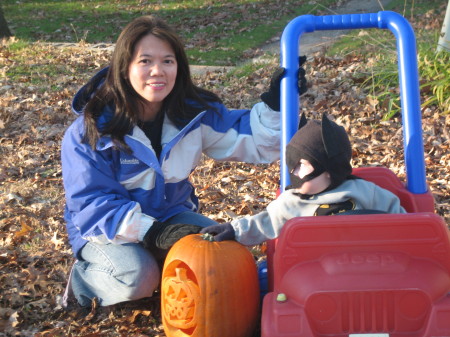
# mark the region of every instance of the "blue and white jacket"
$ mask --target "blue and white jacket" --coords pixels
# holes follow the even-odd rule
[[[280,113],[272,110],[263,102],[257,104],[250,110],[228,110],[222,103],[212,103],[219,113],[211,109],[201,112],[181,130],[165,116],[162,129],[162,152],[158,159],[149,140],[137,125],[125,138],[125,142],[132,149],[132,154],[128,154],[114,146],[110,136],[106,135],[100,138],[94,151],[89,145],[82,142],[84,127],[82,110],[76,110],[86,88],[84,87],[75,96],[72,105],[74,112],[80,115],[66,131],[62,143],[61,155],[63,179],[66,199],[65,217],[69,240],[76,257],[87,241],[102,243],[114,243],[119,244],[142,241],[145,234],[155,221],[163,221],[183,211],[198,211],[198,200],[194,193],[194,188],[189,180],[189,176],[199,163],[202,153],[216,160],[241,161],[252,163],[268,163],[279,159],[279,147]],[[103,119],[108,115],[108,111],[103,111]]]

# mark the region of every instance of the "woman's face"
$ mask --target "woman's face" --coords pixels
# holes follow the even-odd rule
[[[177,75],[177,65],[176,56],[169,43],[158,38],[150,33],[139,40],[135,47],[131,61],[128,70],[128,76],[131,84],[134,89],[146,102],[145,109],[142,113],[141,120],[146,121],[152,121],[160,110],[162,106],[163,100],[167,97],[174,87]]]

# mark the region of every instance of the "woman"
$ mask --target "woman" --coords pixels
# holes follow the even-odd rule
[[[257,104],[250,110],[227,110],[215,94],[197,87],[192,83],[187,58],[180,39],[166,23],[152,16],[143,16],[129,23],[119,36],[109,67],[100,71],[76,94],[71,108],[80,115],[67,130],[62,143],[62,165],[66,202],[65,217],[70,242],[77,261],[73,266],[67,290],[72,290],[80,306],[88,306],[95,296],[103,306],[151,296],[160,281],[159,263],[173,243],[184,235],[197,232],[200,228],[215,224],[212,220],[198,213],[198,201],[188,177],[199,162],[202,153],[218,160],[234,160],[255,163],[269,163],[279,158],[279,112],[273,110],[279,102],[279,75],[272,81],[271,88],[265,95],[265,101]],[[304,70],[299,75],[301,85],[300,92],[305,92]]]

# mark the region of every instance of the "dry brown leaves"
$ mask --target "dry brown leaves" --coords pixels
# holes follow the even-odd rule
[[[95,51],[82,47],[64,50],[37,44],[26,60],[30,65],[55,64],[61,66],[61,73],[36,87],[31,84],[38,73],[24,74],[22,80],[14,82],[4,76],[0,83],[0,281],[2,286],[0,300],[0,331],[12,336],[164,336],[161,326],[157,297],[111,308],[95,308],[90,312],[65,311],[57,304],[66,283],[68,272],[73,261],[65,232],[63,217],[64,196],[62,187],[59,148],[63,132],[74,118],[69,108],[71,99],[76,90],[109,57],[105,51]],[[402,139],[399,116],[387,122],[381,121],[381,113],[359,88],[355,80],[357,70],[363,66],[365,61],[356,55],[338,59],[325,58],[319,55],[311,55],[306,67],[311,88],[302,99],[302,109],[311,116],[326,111],[348,129],[353,143],[355,166],[382,165],[391,169],[403,179],[405,175],[402,156]],[[202,212],[219,221],[228,221],[237,216],[258,213],[275,197],[279,176],[278,164],[264,165],[251,165],[240,163],[220,163],[205,158],[191,177],[202,204]],[[449,139],[450,116],[443,115],[433,106],[423,111],[423,121],[428,183],[436,199],[436,211],[450,224],[449,168],[450,164]],[[198,84],[217,92],[229,107],[241,108],[251,106],[267,86],[278,61],[273,59],[270,64],[251,76],[229,79],[222,72],[212,72],[194,78]],[[0,48],[0,60],[3,73],[6,67],[16,66],[4,48]]]

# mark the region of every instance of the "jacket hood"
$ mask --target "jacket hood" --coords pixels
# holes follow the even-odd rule
[[[104,83],[109,67],[106,67],[98,72],[90,79],[88,83],[81,87],[75,95],[72,102],[72,110],[75,114],[80,115],[82,114],[87,103],[90,98],[97,89]]]
[[[89,81],[89,82],[79,89],[74,98],[72,102],[72,111],[78,115],[82,115],[84,111],[86,105],[89,100],[98,88],[102,86],[105,80],[108,70],[108,66],[94,75]],[[101,114],[98,118],[96,123],[99,130],[103,130],[107,125],[112,118],[114,114],[114,106],[105,106]]]

